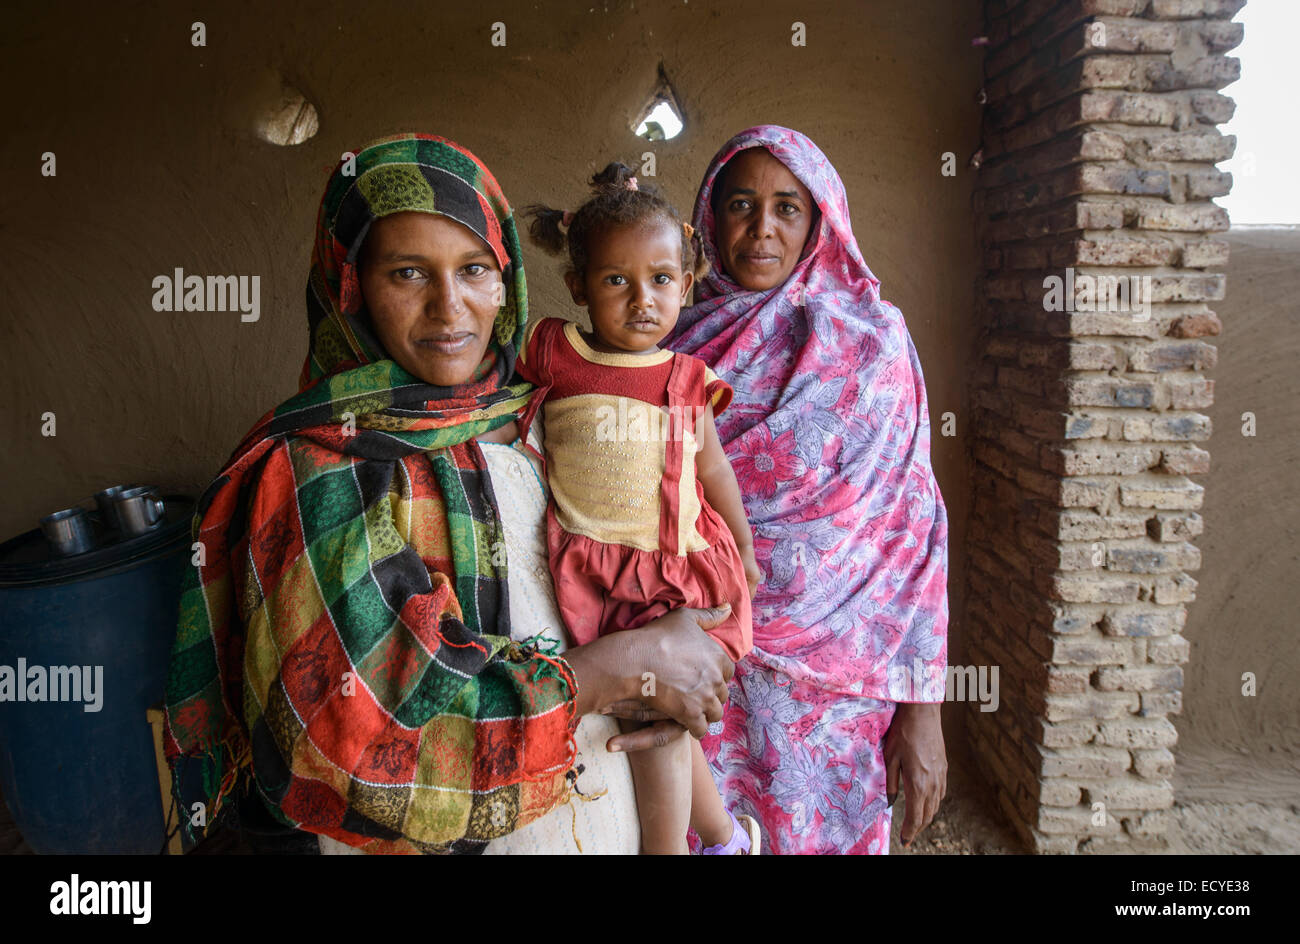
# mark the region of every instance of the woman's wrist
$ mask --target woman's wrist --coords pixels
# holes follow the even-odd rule
[[[573,671],[577,685],[575,701],[575,715],[579,716],[598,711],[608,705],[635,696],[631,680],[616,671],[615,651],[623,648],[620,641],[613,637],[601,637],[589,643],[569,649],[562,655]]]
[[[940,717],[942,702],[895,702],[895,715],[902,714],[918,717],[932,716],[936,719]]]

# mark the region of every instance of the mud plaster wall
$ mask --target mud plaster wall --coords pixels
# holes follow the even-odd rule
[[[1300,598],[1300,507],[1295,498],[1300,452],[1300,411],[1295,368],[1300,350],[1300,229],[1232,229],[1226,298],[1218,307],[1224,330],[1216,340],[1215,402],[1209,411],[1213,424],[1210,473],[1199,480],[1207,488],[1201,513],[1205,523],[1196,602],[1191,605],[1184,633],[1193,646],[1185,680],[1183,716],[1177,721],[1181,751],[1243,750],[1252,756],[1251,767],[1272,760],[1294,764],[1300,755],[1300,650],[1296,643],[1296,613]],[[1255,673],[1257,696],[1242,696],[1242,673]],[[1242,436],[1243,412],[1255,413],[1256,436]],[[1289,756],[1270,758],[1272,751]]]
[[[73,503],[114,482],[145,481],[197,495],[258,416],[294,391],[305,350],[304,287],[320,190],[339,153],[378,135],[411,129],[438,132],[472,148],[494,171],[515,206],[541,200],[570,205],[582,197],[584,176],[611,158],[635,159],[649,147],[628,132],[664,62],[689,122],[681,138],[657,145],[659,184],[687,212],[707,162],[726,137],[756,122],[784,123],[810,134],[844,176],[858,240],[887,297],[903,310],[923,363],[934,426],[933,455],[951,521],[953,612],[957,615],[968,492],[962,397],[970,364],[974,250],[966,159],[978,144],[979,6],[942,0],[799,5],[809,45],[791,47],[791,12],[731,2],[687,3],[542,5],[515,2],[447,10],[411,4],[241,4],[203,9],[161,3],[51,11],[30,3],[7,16],[2,59],[10,113],[1,153],[6,184],[0,228],[4,418],[2,536],[35,526],[38,516]],[[261,275],[261,321],[243,325],[236,313],[156,313],[150,280],[177,267],[188,273]],[[275,147],[254,137],[254,121],[279,92],[282,76],[320,109],[320,133],[298,147]],[[534,313],[575,315],[553,260],[530,246],[525,252]],[[940,416],[950,410],[958,416],[958,437],[939,436]],[[192,47],[190,24],[201,17],[207,26],[207,48]],[[40,177],[40,154],[57,153],[57,178]],[[507,23],[507,47],[488,43],[493,19]],[[956,152],[958,176],[939,175],[941,153]],[[40,437],[43,412],[57,415],[57,438]],[[949,659],[962,657],[958,631]]]

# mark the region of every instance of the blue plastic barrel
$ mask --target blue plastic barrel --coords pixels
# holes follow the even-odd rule
[[[164,844],[164,814],[147,708],[163,700],[169,651],[175,634],[181,577],[190,555],[191,498],[169,497],[164,521],[152,531],[71,558],[53,559],[39,528],[0,544],[0,672],[27,667],[25,694],[35,694],[33,666],[46,670],[45,698],[51,697],[52,668],[59,669],[60,695],[80,695],[80,701],[18,701],[14,691],[0,698],[0,789],[23,839],[39,854],[160,853]],[[103,668],[100,692],[76,691],[69,670],[77,666],[93,688],[96,667]],[[99,711],[88,711],[90,694],[99,699]]]

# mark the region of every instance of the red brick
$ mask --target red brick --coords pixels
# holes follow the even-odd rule
[[[1181,316],[1174,320],[1170,327],[1169,334],[1174,337],[1181,338],[1199,338],[1209,336],[1216,336],[1222,331],[1222,324],[1216,313],[1208,311],[1200,314]]]
[[[1154,599],[1157,604],[1184,603],[1194,601],[1198,582],[1186,574],[1179,574],[1174,576],[1157,578],[1154,587]]]
[[[1154,540],[1165,542],[1167,541],[1184,540],[1200,535],[1203,530],[1203,520],[1199,514],[1191,512],[1182,514],[1176,513],[1159,513],[1151,517],[1146,524],[1147,534]]]
[[[1093,676],[1093,685],[1100,691],[1165,691],[1182,689],[1183,683],[1183,672],[1178,666],[1163,666],[1111,667],[1104,667],[1097,669]]]
[[[1123,718],[1101,720],[1096,740],[1098,744],[1107,745],[1118,748],[1142,748],[1171,747],[1177,742],[1178,734],[1172,723],[1164,719]]]
[[[1214,381],[1203,377],[1194,377],[1168,378],[1165,383],[1170,399],[1169,405],[1174,409],[1204,409],[1213,405]]]
[[[1226,196],[1230,191],[1232,183],[1232,177],[1230,173],[1213,170],[1198,170],[1186,172],[1186,194],[1189,199],[1209,199]]]
[[[1181,204],[1183,205],[1147,205],[1139,209],[1136,226],[1141,229],[1192,232],[1211,232],[1226,231],[1229,227],[1229,220],[1227,212],[1221,208],[1213,205]]]
[[[1175,756],[1165,748],[1153,748],[1151,749],[1136,749],[1131,752],[1133,760],[1133,770],[1139,776],[1145,779],[1166,780],[1172,777],[1175,769]]]
[[[1147,643],[1147,654],[1149,662],[1176,665],[1186,664],[1190,656],[1190,643],[1186,638],[1178,635],[1149,639]],[[1181,684],[1169,688],[1182,688]]]
[[[1192,446],[1168,449],[1163,451],[1159,468],[1164,472],[1174,475],[1187,475],[1208,473],[1210,469],[1210,453],[1202,449]]]
[[[1217,363],[1217,350],[1213,345],[1197,340],[1160,342],[1154,344],[1139,346],[1131,352],[1129,359],[1129,370],[1142,373],[1182,370],[1199,370],[1213,368]]]
[[[1203,17],[1232,18],[1245,4],[1247,0],[1151,0],[1150,16],[1163,19],[1187,19]]]
[[[1230,246],[1226,241],[1217,239],[1208,238],[1187,241],[1183,244],[1181,262],[1184,267],[1199,268],[1226,266],[1230,256]]]
[[[1167,60],[1147,61],[1144,65],[1141,82],[1141,87],[1154,91],[1172,91],[1184,89],[1219,89],[1225,87],[1240,78],[1241,66],[1239,59],[1220,56],[1206,55],[1181,67]]]
[[[1131,761],[1128,751],[1120,748],[1088,745],[1076,748],[1064,748],[1058,749],[1040,748],[1042,777],[1047,778],[1061,777],[1070,778],[1106,778],[1121,775],[1129,768]]]
[[[1236,137],[1232,135],[1225,135],[1217,131],[1196,130],[1187,132],[1173,133],[1154,138],[1148,146],[1148,157],[1153,160],[1177,162],[1201,162],[1216,163],[1228,160],[1235,151]]]
[[[1139,715],[1145,717],[1160,717],[1180,714],[1182,709],[1182,696],[1180,690],[1171,692],[1147,692],[1141,693]]]
[[[1204,123],[1214,125],[1227,123],[1233,116],[1235,109],[1235,104],[1232,98],[1214,91],[1204,90],[1197,90],[1190,93],[1189,101],[1193,114]]]
[[[1153,607],[1147,603],[1138,606],[1122,608],[1110,608],[1101,621],[1101,631],[1108,635],[1144,637],[1160,637],[1175,634],[1185,625],[1187,612],[1185,607]]]
[[[1122,480],[1119,485],[1119,496],[1121,504],[1127,507],[1144,507],[1162,510],[1193,510],[1201,506],[1205,488],[1183,477],[1155,474]]]
[[[1167,782],[1151,783],[1136,777],[1126,777],[1083,787],[1083,802],[1089,806],[1100,801],[1110,810],[1161,810],[1173,806],[1173,791]]]

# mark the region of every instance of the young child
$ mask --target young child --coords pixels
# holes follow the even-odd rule
[[[731,401],[732,389],[697,358],[660,349],[657,345],[673,328],[693,283],[699,242],[671,205],[651,188],[640,188],[629,167],[614,162],[592,179],[593,196],[574,214],[538,206],[528,208],[533,239],[553,254],[568,248],[571,267],[564,278],[575,303],[588,309],[592,331],[561,319],[546,318],[530,327],[518,364],[519,373],[538,388],[523,425],[541,408],[545,427],[546,472],[553,497],[547,514],[550,561],[560,611],[577,645],[616,631],[634,629],[676,608],[731,604],[727,620],[709,632],[735,661],[752,648],[751,600],[760,576],[736,479],[719,441],[713,417]],[[645,853],[685,853],[687,826],[694,828],[708,854],[755,854],[760,850],[757,822],[724,809],[698,741],[683,737],[664,747],[629,753]]]

